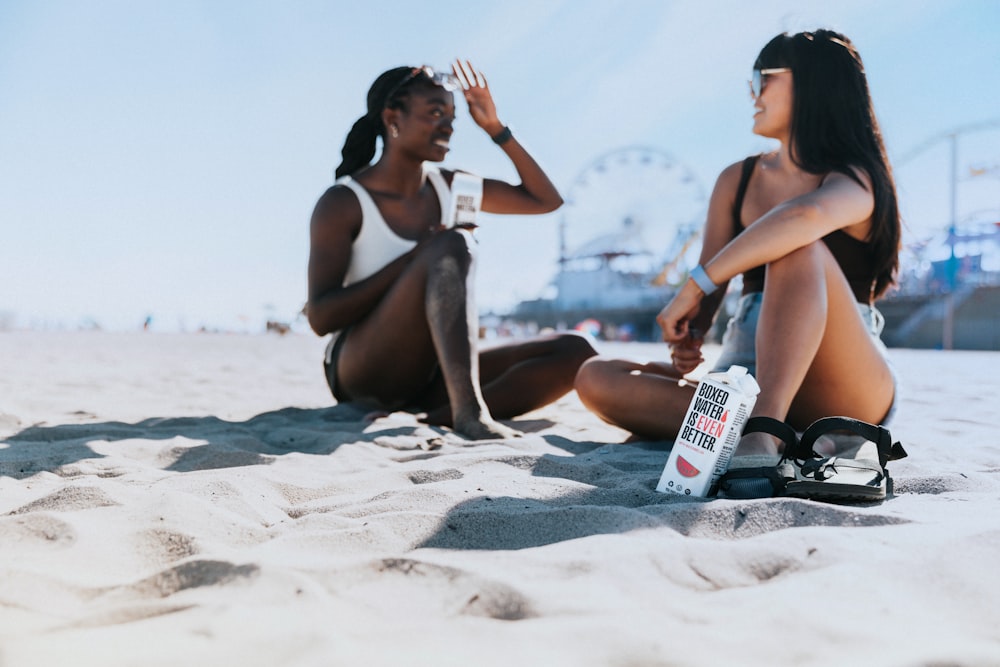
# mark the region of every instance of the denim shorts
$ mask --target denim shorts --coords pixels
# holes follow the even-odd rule
[[[757,292],[741,296],[734,313],[727,326],[722,343],[722,353],[711,372],[725,371],[733,364],[746,367],[751,375],[757,376],[756,367],[755,334],[759,317],[763,293]],[[880,337],[884,324],[884,317],[874,306],[858,303],[857,307],[876,345],[889,364],[895,390],[893,402],[882,424],[887,425],[895,413],[898,401],[898,384],[896,372],[888,356],[888,352]]]

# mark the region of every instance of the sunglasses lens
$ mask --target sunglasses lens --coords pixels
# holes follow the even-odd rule
[[[424,66],[417,73],[421,73],[435,85],[439,86],[450,92],[455,90],[460,87],[458,79],[452,73],[443,71],[438,71],[429,66]]]
[[[762,75],[760,70],[753,70],[751,84],[751,93],[755,98],[760,96],[762,87]]]
[[[432,80],[435,84],[443,88],[448,91],[453,91],[459,88],[459,83],[457,78],[453,74],[445,72],[436,72]]]

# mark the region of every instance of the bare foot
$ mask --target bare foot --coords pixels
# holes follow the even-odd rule
[[[778,439],[768,434],[761,432],[754,432],[746,434],[742,437],[734,453],[734,456],[763,455],[777,455],[781,453],[782,447]]]
[[[459,419],[454,420],[453,430],[468,439],[473,440],[489,440],[521,437],[522,433],[497,422],[491,418],[482,416]]]
[[[444,406],[430,411],[418,417],[419,421],[429,424],[450,427],[457,433],[470,440],[489,440],[522,437],[521,432],[497,422],[489,415],[484,416],[481,412],[474,412],[466,416],[453,419],[450,406]]]
[[[813,451],[823,457],[855,458],[860,448],[867,442],[864,437],[847,432],[838,432],[825,434],[819,437],[813,445]]]
[[[432,410],[430,410],[418,417],[419,421],[430,425],[445,426],[452,427],[452,421],[451,410],[449,406],[445,406]]]

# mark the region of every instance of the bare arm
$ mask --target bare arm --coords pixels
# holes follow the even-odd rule
[[[871,191],[843,174],[833,173],[824,179],[819,188],[779,204],[757,220],[722,248],[710,261],[703,265],[712,281],[719,284],[748,269],[773,261],[822,238],[835,230],[843,229],[857,238],[865,238],[875,203]],[[665,338],[669,343],[684,340],[704,296],[699,288],[689,279],[658,317]],[[867,177],[859,173],[863,181],[869,183]]]
[[[720,175],[716,182],[710,199],[699,262],[702,266],[716,256],[734,237],[733,210],[742,170],[742,162],[729,165]],[[696,328],[703,334],[710,328],[728,287],[729,279],[719,283],[718,291],[702,300],[698,315],[692,322],[692,328]]]
[[[310,254],[308,268],[308,295],[307,315],[311,328],[320,336],[342,329],[358,321],[370,312],[403,271],[411,259],[412,251],[401,256],[370,277],[346,287],[343,283],[350,262],[352,243],[361,226],[361,208],[355,196],[347,187],[336,186],[331,188],[321,197],[314,210],[310,226]]]
[[[867,185],[867,189],[846,175],[832,172],[823,181],[819,188],[779,204],[757,220],[703,265],[713,282],[719,284],[748,269],[770,262],[818,240],[838,229],[844,229],[858,238],[866,238],[870,218],[875,207],[869,179],[864,174],[859,174]]]
[[[728,167],[722,172],[717,180],[710,198],[699,261],[702,265],[717,254],[733,237],[733,227],[732,212],[741,173],[742,163],[736,163]],[[716,292],[700,301],[690,322],[687,336],[680,340],[672,342],[671,355],[674,368],[681,374],[692,372],[704,360],[701,351],[704,336],[710,328],[724,297],[728,284],[727,280]]]
[[[550,212],[561,206],[563,200],[555,186],[533,158],[514,136],[500,145],[513,164],[521,181],[519,186],[495,179],[484,179],[482,208],[484,212],[507,214],[537,214]],[[464,63],[458,61],[452,68],[460,81],[474,122],[492,137],[500,133],[505,127],[498,117],[495,104],[485,78],[481,72],[476,71],[468,61]]]

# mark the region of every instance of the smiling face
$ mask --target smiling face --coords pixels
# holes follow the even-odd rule
[[[384,113],[384,120],[387,127],[396,126],[399,135],[388,139],[394,148],[403,150],[422,160],[438,162],[443,161],[449,149],[449,144],[453,129],[452,125],[455,118],[455,106],[453,93],[439,86],[417,84],[411,87],[401,109],[387,109]]]
[[[790,133],[794,99],[793,88],[793,74],[789,71],[762,75],[762,93],[754,99],[753,132],[761,136],[786,141]]]

